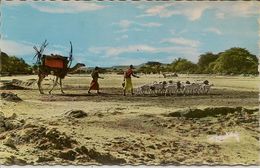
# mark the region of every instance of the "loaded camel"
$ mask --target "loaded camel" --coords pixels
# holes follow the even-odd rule
[[[55,76],[56,77],[52,87],[48,94],[50,94],[59,81],[61,91],[64,95],[64,92],[62,86],[62,81],[68,73],[73,72],[85,66],[85,65],[81,63],[77,63],[74,67],[70,68],[70,67],[72,60],[72,43],[70,42],[71,49],[70,52],[69,57],[70,58],[59,55],[55,55],[51,54],[52,55],[44,55],[42,54],[45,48],[48,44],[46,40],[45,40],[39,51],[35,46],[33,47],[36,51],[34,58],[37,57],[37,61],[36,62],[38,65],[38,81],[37,83],[40,94],[44,94],[41,85],[42,82],[45,77],[51,74]]]

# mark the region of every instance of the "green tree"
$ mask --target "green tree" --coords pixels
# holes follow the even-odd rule
[[[201,73],[210,73],[211,71],[210,67],[209,66],[211,63],[215,61],[218,57],[218,55],[216,55],[210,52],[207,52],[207,53],[200,55],[199,58],[197,65],[198,65],[198,72]]]
[[[147,74],[151,72],[151,69],[148,67],[144,65],[145,66],[140,67],[138,70],[138,72],[141,72]]]
[[[188,73],[196,73],[198,68],[196,64],[192,63],[193,62],[186,60],[188,59],[179,58],[177,59],[176,59],[172,62],[171,67],[171,68],[173,72]]]
[[[8,56],[6,53],[2,52],[1,53],[1,73],[18,74],[27,74],[32,72],[32,68],[21,58],[18,58],[14,56]]]
[[[8,72],[9,58],[7,54],[3,52],[1,52],[0,67],[1,73],[6,72]]]
[[[227,50],[219,55],[219,58],[217,59],[215,64],[213,68],[213,72],[217,73],[232,74],[246,74],[250,73],[252,74],[256,74],[258,73],[257,69],[258,65],[258,60],[256,56],[250,53],[250,52],[243,48],[232,48],[228,50]]]
[[[150,61],[146,63],[138,69],[138,72],[149,73],[159,73],[164,69],[162,65],[162,63],[153,61]]]

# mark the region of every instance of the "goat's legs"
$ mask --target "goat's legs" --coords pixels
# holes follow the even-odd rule
[[[58,82],[58,77],[56,77],[55,81],[52,88],[49,92],[50,95],[52,91],[57,84]]]
[[[167,95],[168,90],[166,88],[164,96],[166,97]]]
[[[167,96],[167,94],[171,96],[172,94],[172,90],[170,89],[165,89],[164,92],[164,96]]]

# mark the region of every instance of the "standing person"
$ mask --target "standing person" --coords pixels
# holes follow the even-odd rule
[[[131,94],[133,95],[134,94],[133,91],[133,87],[132,83],[131,76],[138,78],[140,77],[138,76],[133,73],[133,69],[134,69],[133,65],[130,65],[128,69],[124,74],[124,86],[123,93],[124,97],[126,94],[126,90],[131,90]]]
[[[91,74],[92,78],[93,78],[91,82],[90,87],[88,91],[88,93],[91,93],[90,90],[97,90],[98,95],[100,92],[99,91],[99,87],[98,78],[105,79],[103,77],[99,77],[99,67],[95,67],[95,68]]]

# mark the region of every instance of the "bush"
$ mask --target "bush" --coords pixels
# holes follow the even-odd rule
[[[2,52],[1,53],[1,74],[7,74],[5,73],[12,74],[31,74],[32,72],[32,67],[25,62],[22,58],[18,58],[14,56],[8,56],[6,53]]]

